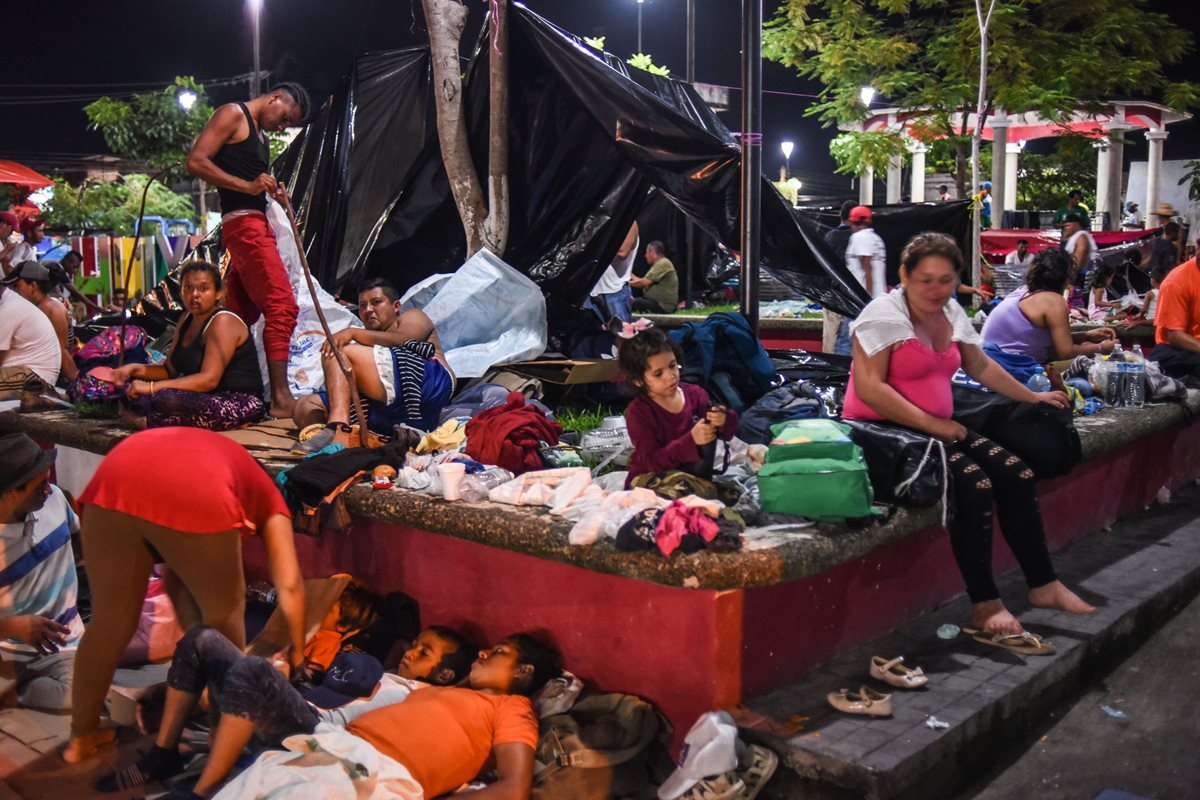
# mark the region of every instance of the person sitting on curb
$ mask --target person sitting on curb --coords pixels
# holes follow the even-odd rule
[[[465,686],[420,688],[405,701],[367,712],[342,729],[320,724],[312,735],[285,740],[288,751],[266,753],[215,796],[221,800],[254,800],[258,798],[307,798],[322,790],[329,796],[356,796],[356,788],[368,780],[381,792],[402,800],[436,798],[453,791],[487,769],[496,773],[496,780],[472,796],[484,800],[523,800],[530,797],[539,724],[530,698],[562,672],[557,652],[528,634],[515,634],[478,653]],[[360,765],[352,775],[339,765],[331,769],[314,768],[314,764],[326,764],[330,761]]]
[[[455,378],[446,361],[437,332],[431,319],[422,310],[410,309],[401,313],[400,294],[390,282],[375,278],[363,285],[359,293],[359,313],[365,329],[347,328],[334,334],[333,340],[351,365],[357,387],[367,407],[367,425],[373,431],[390,436],[393,426],[403,424],[430,431],[438,427],[440,413],[453,395]],[[315,453],[332,443],[338,430],[357,420],[358,414],[351,408],[350,388],[334,357],[333,347],[328,341],[321,352],[326,390],[297,400],[294,419],[302,429],[312,424],[325,423],[327,427],[299,445],[295,451],[304,454]]]
[[[151,750],[131,766],[102,777],[95,786],[101,792],[121,791],[179,774],[187,762],[178,749],[184,727],[205,688],[222,714],[211,736],[209,755],[193,791],[203,798],[224,780],[255,733],[277,744],[288,735],[313,732],[320,723],[342,728],[369,711],[403,701],[415,690],[427,685],[450,686],[466,677],[475,651],[462,635],[448,628],[435,626],[422,630],[403,656],[395,673],[385,673],[377,660],[363,653],[343,652],[334,659],[322,685],[304,692],[289,682],[286,662],[246,655],[218,630],[203,626],[191,629],[178,643],[170,668],[164,716]]]
[[[630,279],[630,287],[642,290],[642,296],[635,298],[632,303],[632,311],[673,314],[679,302],[679,284],[677,272],[672,262],[666,257],[664,244],[656,239],[647,245],[644,257],[650,268],[643,277],[634,277]]]
[[[15,692],[18,706],[61,712],[71,708],[73,669],[77,644],[84,631],[77,607],[78,582],[70,537],[79,531],[79,523],[64,492],[50,482],[50,471],[56,459],[56,449],[43,450],[23,432],[0,435],[0,557],[4,566],[0,588],[0,698]]]
[[[1200,386],[1200,266],[1194,258],[1173,268],[1161,281],[1155,312],[1156,346],[1147,357],[1157,362],[1167,375],[1184,380],[1190,386]]]
[[[183,265],[180,275],[181,297],[187,311],[179,322],[166,360],[163,365],[129,364],[114,369],[112,375],[116,385],[125,387],[127,397],[133,401],[133,414],[126,418],[135,428],[181,426],[221,431],[239,427],[261,419],[265,413],[263,380],[253,339],[245,322],[238,315],[220,306],[224,287],[219,268],[206,261],[192,261]]]
[[[58,299],[49,265],[33,261],[25,261],[15,267],[4,283],[40,310],[50,322],[58,340],[60,351],[60,374],[71,380],[77,378],[78,370],[69,348],[69,336],[71,325],[68,308]]]
[[[62,349],[51,322],[37,307],[0,282],[0,400],[14,399],[20,396],[27,383],[34,379],[52,387],[58,381],[62,360]]]

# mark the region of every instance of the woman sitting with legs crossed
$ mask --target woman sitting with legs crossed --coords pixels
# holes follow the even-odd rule
[[[843,417],[893,423],[926,433],[945,442],[954,507],[949,530],[953,553],[973,605],[969,626],[999,644],[1000,637],[1024,635],[1020,622],[1004,607],[991,570],[993,501],[998,508],[1000,528],[1028,581],[1030,605],[1089,615],[1096,610],[1064,586],[1056,577],[1047,548],[1034,473],[1019,457],[954,421],[951,379],[960,366],[985,387],[1012,399],[1066,408],[1068,400],[1062,392],[1036,393],[1014,379],[982,351],[979,336],[953,295],[963,258],[954,240],[942,234],[924,233],[910,241],[901,256],[900,287],[868,304],[852,325],[853,360]],[[1042,651],[1039,644],[1029,650]]]

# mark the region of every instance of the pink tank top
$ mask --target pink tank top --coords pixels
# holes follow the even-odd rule
[[[961,365],[961,356],[956,341],[946,351],[936,352],[914,338],[905,341],[892,351],[886,382],[908,401],[934,417],[949,419],[953,414],[953,400],[950,381]],[[856,393],[853,365],[842,412],[845,418],[878,421],[885,419],[859,398]]]

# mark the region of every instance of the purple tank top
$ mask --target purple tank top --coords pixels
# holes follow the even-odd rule
[[[1021,300],[1028,296],[1028,287],[1022,287],[1007,296],[988,317],[981,332],[985,344],[994,344],[1006,353],[1030,356],[1041,364],[1047,360],[1053,343],[1049,330],[1040,328],[1034,325],[1021,310],[1019,304]]]

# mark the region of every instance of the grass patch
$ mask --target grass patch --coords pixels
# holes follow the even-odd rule
[[[581,409],[571,408],[561,408],[556,411],[555,417],[562,425],[565,431],[575,431],[580,433],[600,427],[602,420],[608,416],[616,416],[621,413],[609,407],[599,405],[594,407]]]
[[[727,303],[696,308],[678,309],[673,313],[677,315],[706,316],[710,314],[721,312],[740,312],[740,303]]]
[[[83,418],[105,420],[116,420],[119,416],[119,403],[112,401],[80,401],[74,405],[74,411]]]

